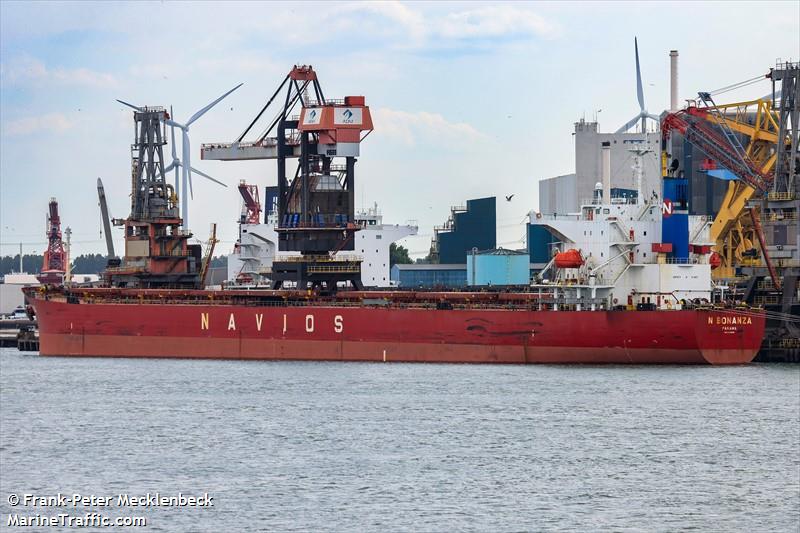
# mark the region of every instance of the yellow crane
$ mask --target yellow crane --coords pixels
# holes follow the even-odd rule
[[[747,203],[756,193],[755,189],[742,180],[734,180],[729,183],[726,194],[710,229],[710,237],[715,244],[714,248],[723,263],[713,272],[716,279],[735,277],[735,266],[758,260],[747,255],[755,248],[755,229],[751,210],[747,209]],[[725,125],[734,132],[744,135],[750,139],[745,149],[746,156],[763,175],[770,175],[774,169],[779,133],[779,117],[772,107],[771,101],[762,99],[714,106],[717,113],[711,113],[706,109],[694,108],[693,115],[718,125]]]

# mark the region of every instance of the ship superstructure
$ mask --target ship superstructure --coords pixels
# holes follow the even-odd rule
[[[579,309],[612,309],[622,307],[635,307],[639,309],[678,309],[702,303],[710,303],[712,299],[711,265],[709,261],[711,250],[708,234],[709,223],[706,217],[689,216],[685,179],[666,177],[663,181],[663,195],[652,194],[649,198],[639,193],[635,198],[610,198],[608,202],[603,201],[603,184],[597,183],[594,202],[582,206],[579,213],[566,215],[531,213],[531,224],[545,226],[558,240],[551,260],[539,274],[535,289],[556,291],[560,298]],[[641,175],[640,153],[636,151],[634,172]]]

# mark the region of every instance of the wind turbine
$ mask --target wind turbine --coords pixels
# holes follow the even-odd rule
[[[641,127],[642,133],[646,133],[646,120],[649,118],[657,123],[661,123],[659,117],[655,115],[649,114],[645,107],[640,68],[638,49],[638,41],[635,36],[636,80],[637,78],[637,96],[640,108],[640,113],[617,130],[616,133],[623,133],[634,127],[639,120],[641,120]]]
[[[193,192],[192,171],[208,179],[226,187],[225,184],[192,167],[190,161],[190,154],[191,150],[188,132],[191,125],[204,114],[226,97],[244,84],[241,83],[218,98],[195,113],[185,124],[181,124],[171,119],[164,120],[170,126],[179,128],[182,132],[182,150],[183,154],[182,159],[179,163],[183,171],[182,186],[183,194],[181,198],[181,211],[183,219],[183,228],[189,230],[188,215],[188,199],[186,193],[187,189],[193,200]]]
[[[175,131],[174,133],[175,126],[170,123],[171,137],[171,142],[172,162],[164,169],[165,173],[174,170],[175,172],[175,192],[181,199],[180,192],[181,189],[178,168],[184,169],[184,164],[177,155],[176,150]],[[198,174],[226,188],[227,184],[215,179],[193,167],[189,167],[190,171]],[[170,106],[170,116],[173,116],[172,106]]]
[[[187,189],[193,200],[193,191],[192,172],[197,174],[224,187],[228,186],[224,183],[219,181],[191,166],[190,161],[190,141],[188,133],[190,125],[226,97],[244,84],[241,83],[195,113],[184,125],[171,119],[165,119],[165,123],[171,126],[172,140],[172,153],[173,161],[165,168],[165,172],[175,169],[176,195],[181,189],[184,193],[179,196],[181,200],[181,211],[184,229],[189,230],[188,215],[188,198],[186,194]],[[176,127],[182,131],[182,159],[177,157],[174,129]],[[141,112],[142,108],[117,99],[116,101]],[[182,168],[182,186],[178,182],[178,167]],[[170,114],[172,117],[172,108]]]

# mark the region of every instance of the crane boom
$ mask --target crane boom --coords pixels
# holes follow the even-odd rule
[[[108,258],[116,257],[115,256],[113,241],[111,234],[111,229],[110,220],[108,212],[107,202],[102,181],[99,177],[97,180],[97,186],[103,226],[107,248]]]

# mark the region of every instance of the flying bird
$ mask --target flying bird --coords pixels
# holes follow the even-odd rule
[[[506,200],[506,201],[510,202],[512,199],[514,195],[515,194],[513,194],[505,196]]]

